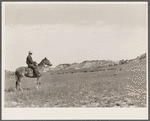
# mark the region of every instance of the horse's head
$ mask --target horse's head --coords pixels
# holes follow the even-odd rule
[[[45,64],[45,65],[52,66],[51,62],[45,57],[45,59],[43,59]]]

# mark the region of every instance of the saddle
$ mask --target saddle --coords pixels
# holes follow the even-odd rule
[[[28,67],[26,67],[25,72],[26,70],[25,76],[33,78],[36,78],[41,76],[39,72],[37,73],[39,73],[38,76],[35,75],[32,68]]]

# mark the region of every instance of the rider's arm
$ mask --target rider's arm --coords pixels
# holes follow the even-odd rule
[[[34,64],[34,62],[30,56],[28,56],[27,61],[28,59],[28,63],[33,64]]]

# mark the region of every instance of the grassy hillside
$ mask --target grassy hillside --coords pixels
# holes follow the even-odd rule
[[[15,92],[15,80],[5,80],[5,107],[116,107],[114,108],[123,107],[146,107],[146,91],[147,93],[146,86],[147,85],[146,78],[146,57],[141,59],[137,59],[127,64],[120,65],[113,67],[97,68],[97,71],[81,71],[73,73],[68,72],[68,73],[59,74],[50,72],[45,73],[42,77],[40,90],[36,90],[36,79],[32,79],[26,78],[22,81],[22,85],[24,90],[24,92],[19,91]],[[66,71],[65,69],[61,71]]]

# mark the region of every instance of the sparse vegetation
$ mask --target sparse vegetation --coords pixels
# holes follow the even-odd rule
[[[146,84],[147,86],[146,77],[146,58],[142,58],[135,61],[131,61],[130,63],[126,64],[109,67],[97,68],[88,68],[83,70],[79,69],[64,69],[55,71],[51,71],[46,73],[42,76],[41,87],[38,91],[35,87],[36,83],[36,79],[25,78],[22,83],[24,92],[19,91],[15,92],[15,80],[11,80],[6,77],[5,84],[5,107],[63,107],[146,107],[146,91],[147,93]]]

